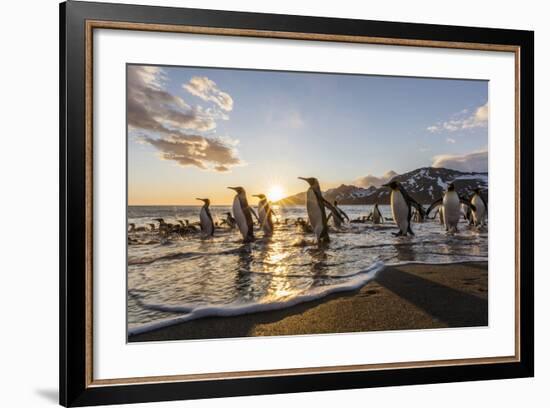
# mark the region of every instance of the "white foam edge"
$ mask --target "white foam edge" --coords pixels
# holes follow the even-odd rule
[[[128,328],[128,336],[135,335],[206,317],[229,317],[285,309],[303,303],[314,301],[335,293],[357,290],[376,277],[377,273],[384,268],[385,263],[378,261],[363,271],[364,273],[357,276],[344,283],[322,287],[318,287],[312,288],[296,296],[283,300],[262,303],[262,302],[216,306],[207,305],[195,308],[190,313],[172,318],[165,319]]]

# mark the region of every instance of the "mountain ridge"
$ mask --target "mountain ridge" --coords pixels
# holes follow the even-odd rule
[[[452,169],[428,167],[423,167],[398,175],[393,176],[391,180],[399,181],[411,196],[421,204],[428,204],[441,197],[447,187],[447,183],[454,182],[458,193],[462,195],[468,195],[470,190],[474,188],[486,189],[488,185],[488,172],[464,172]],[[377,187],[373,185],[366,187],[342,184],[338,187],[324,191],[323,196],[330,202],[337,201],[341,205],[390,204],[390,190],[385,187]],[[305,191],[281,199],[274,203],[283,206],[305,205]]]

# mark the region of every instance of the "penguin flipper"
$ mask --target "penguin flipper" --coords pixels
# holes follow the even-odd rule
[[[476,211],[476,206],[474,205],[469,201],[463,197],[461,196],[459,196],[459,199],[461,203],[469,207],[471,210]]]
[[[411,234],[412,236],[416,236],[415,235],[411,228],[410,224],[409,224],[407,232]]]
[[[432,203],[429,207],[426,213],[428,216],[432,210],[437,206],[442,204],[443,198],[439,198],[433,202]]]
[[[328,208],[331,212],[331,214],[334,214],[334,217],[338,217],[343,224],[344,220],[339,213],[338,209],[335,207],[329,202],[324,198],[322,198],[324,206]]]

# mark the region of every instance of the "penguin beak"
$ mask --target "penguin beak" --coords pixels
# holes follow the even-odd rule
[[[226,187],[229,189],[233,189],[231,190],[237,191],[237,188],[235,187]]]
[[[310,179],[303,177],[299,177],[297,178],[305,181],[310,185],[311,185],[311,183]]]
[[[260,198],[260,195],[253,195],[251,196],[256,197]]]
[[[196,198],[196,200],[203,201],[204,203],[205,199],[200,198]]]
[[[390,187],[389,183],[387,183],[385,184],[380,185],[383,187]]]

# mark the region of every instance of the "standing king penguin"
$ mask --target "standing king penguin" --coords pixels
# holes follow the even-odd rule
[[[250,242],[254,240],[253,225],[252,215],[253,211],[248,204],[246,193],[243,187],[227,187],[233,190],[237,193],[234,198],[232,207],[234,216],[244,242]]]
[[[443,219],[446,231],[451,232],[458,232],[458,224],[461,214],[461,202],[475,211],[475,206],[460,196],[456,190],[453,182],[448,184],[447,190],[443,196],[443,197],[433,202],[428,209],[428,215],[435,206],[441,206],[443,214]]]
[[[410,196],[399,182],[395,181],[392,181],[382,186],[391,188],[391,206],[393,218],[399,228],[399,232],[393,234],[396,236],[406,236],[408,233],[414,236],[414,234],[411,228],[411,218],[412,214],[411,207],[415,207],[420,214],[424,217],[424,210],[420,204]]]
[[[378,204],[379,203],[375,203],[370,217],[374,225],[375,224],[379,224],[384,222],[384,219],[379,209]]]
[[[207,199],[197,198],[197,200],[205,202],[200,211],[200,224],[201,230],[204,235],[209,237],[214,235],[214,223],[209,209],[210,201],[211,200]],[[187,221],[188,224],[188,220]]]
[[[328,243],[330,240],[328,233],[327,216],[326,217],[325,207],[326,207],[335,214],[339,214],[337,209],[331,204],[323,198],[318,180],[313,177],[306,178],[302,177],[297,177],[309,183],[309,188],[306,193],[306,206],[309,220],[315,234],[318,243]]]
[[[264,194],[258,194],[252,196],[259,198],[258,207],[258,214],[260,225],[266,236],[271,236],[273,232],[273,222],[272,218],[273,214],[273,211],[269,202]]]
[[[485,200],[481,194],[481,189],[476,187],[473,191],[474,193],[470,200],[470,202],[475,209],[476,210],[472,210],[473,222],[474,226],[482,226],[485,222],[487,211],[487,204]]]

